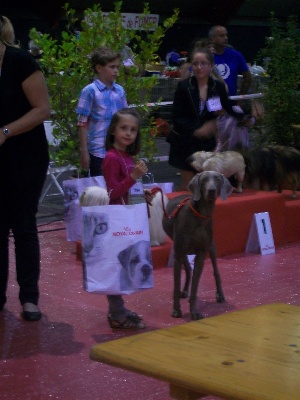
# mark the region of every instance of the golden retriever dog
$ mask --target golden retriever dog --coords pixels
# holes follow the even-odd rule
[[[198,151],[190,156],[188,159],[189,164],[198,172],[209,171],[213,171],[218,172],[222,174],[227,178],[234,176],[237,182],[237,192],[242,194],[243,182],[245,174],[245,164],[243,156],[239,153],[235,151],[213,152]]]

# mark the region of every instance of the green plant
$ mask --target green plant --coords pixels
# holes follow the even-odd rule
[[[298,135],[290,125],[300,123],[300,102],[299,79],[300,52],[299,43],[299,36],[297,33],[297,19],[291,16],[286,25],[286,29],[281,28],[277,19],[272,14],[271,23],[271,36],[266,39],[266,47],[260,51],[259,56],[263,59],[268,60],[267,65],[267,70],[269,77],[264,98],[264,103],[266,111],[264,123],[265,127],[263,135],[258,138],[260,143],[273,143],[282,145],[299,146],[299,142]]]
[[[134,54],[136,67],[130,68],[128,72],[121,66],[118,82],[125,88],[128,104],[135,104],[143,116],[145,122],[142,131],[142,147],[141,156],[151,159],[157,151],[153,135],[150,134],[151,124],[151,119],[147,118],[149,111],[147,104],[150,98],[150,94],[157,81],[157,76],[141,77],[139,72],[145,70],[145,64],[157,61],[157,52],[166,32],[177,20],[179,11],[175,9],[172,15],[154,30],[151,30],[152,24],[145,25],[146,30],[135,31],[124,28],[122,24],[121,11],[122,2],[116,2],[114,10],[107,16],[103,14],[99,5],[85,10],[83,20],[79,21],[75,14],[75,10],[70,8],[68,4],[63,7],[66,14],[68,23],[59,40],[55,40],[48,34],[41,35],[33,28],[30,33],[30,38],[43,49],[43,56],[41,62],[45,71],[50,96],[52,112],[52,119],[54,126],[53,135],[61,142],[55,153],[55,158],[58,163],[63,164],[68,163],[79,167],[79,144],[76,124],[77,120],[75,110],[81,89],[91,81],[94,75],[89,62],[89,55],[94,48],[104,45],[120,52],[129,42]],[[147,3],[144,4],[143,15],[148,15],[150,11]],[[79,35],[74,34],[80,23]]]

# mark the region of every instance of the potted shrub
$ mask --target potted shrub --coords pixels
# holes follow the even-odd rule
[[[300,57],[299,36],[297,32],[297,20],[292,16],[289,18],[285,29],[281,27],[278,20],[272,16],[271,21],[271,36],[266,39],[266,47],[260,51],[259,56],[265,61],[265,65],[269,76],[264,96],[264,104],[266,110],[262,135],[257,135],[257,144],[277,144],[299,147],[299,132],[292,128],[292,124],[300,124],[300,92],[299,87],[300,83],[299,74]]]
[[[71,164],[79,167],[79,144],[76,123],[76,115],[75,111],[80,91],[86,85],[93,79],[93,73],[89,61],[89,55],[94,48],[104,45],[120,51],[129,43],[135,58],[135,67],[130,69],[125,72],[125,68],[120,68],[120,73],[118,81],[125,89],[128,102],[136,105],[145,118],[145,125],[142,130],[142,151],[141,156],[152,159],[157,150],[150,121],[146,118],[150,108],[146,105],[150,98],[150,94],[157,81],[157,76],[141,77],[141,73],[147,63],[154,63],[158,60],[157,52],[166,32],[177,20],[179,12],[176,8],[172,15],[154,30],[151,24],[146,25],[145,30],[135,30],[125,29],[122,24],[121,11],[122,2],[116,2],[114,10],[108,16],[104,15],[99,5],[85,10],[83,20],[79,21],[75,14],[75,10],[70,8],[68,4],[63,7],[68,21],[66,30],[62,32],[60,40],[53,39],[49,34],[41,34],[33,28],[30,33],[30,37],[43,51],[41,62],[46,73],[47,83],[50,95],[52,111],[52,121],[54,125],[53,136],[61,142],[55,153],[55,159],[58,164]],[[143,15],[151,13],[146,3],[144,6]]]

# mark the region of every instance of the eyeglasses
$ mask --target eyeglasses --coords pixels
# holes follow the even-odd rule
[[[207,68],[208,67],[212,65],[208,62],[203,62],[201,63],[197,62],[193,62],[192,65],[195,68],[199,68],[199,67],[203,68]]]

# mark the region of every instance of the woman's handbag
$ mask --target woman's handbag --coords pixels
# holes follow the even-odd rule
[[[80,178],[76,179],[66,180],[63,183],[64,199],[65,213],[66,233],[68,241],[77,241],[81,239],[82,223],[81,224],[82,216],[81,208],[79,203],[81,194],[87,187],[92,186],[98,186],[106,189],[106,184],[103,176],[94,176],[92,177]]]
[[[108,294],[130,294],[142,290],[154,287],[152,258],[151,253],[149,227],[147,211],[147,207],[145,203],[133,205],[109,205],[89,207],[82,207],[82,248],[83,270],[84,289],[89,292]]]

